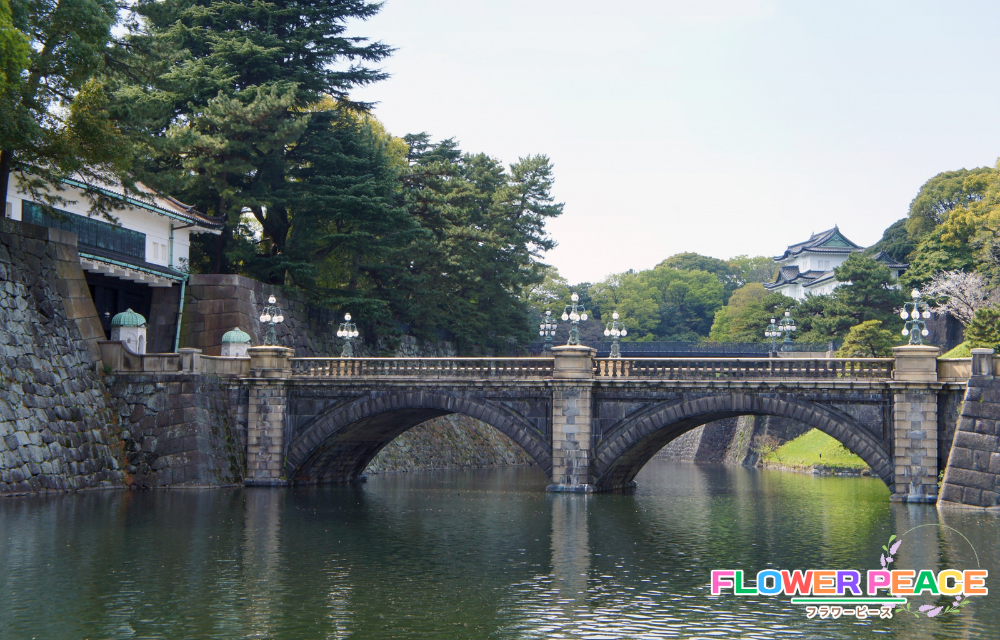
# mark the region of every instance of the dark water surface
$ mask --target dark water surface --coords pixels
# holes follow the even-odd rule
[[[205,490],[83,494],[43,498],[0,498],[0,639],[161,638],[165,639],[502,638],[1000,638],[1000,586],[957,613],[934,619],[898,614],[891,620],[807,620],[804,608],[784,598],[709,596],[709,571],[714,568],[744,569],[750,575],[763,568],[878,568],[881,544],[915,526],[930,524],[905,535],[895,564],[900,568],[975,568],[978,562],[999,577],[1000,518],[976,511],[944,512],[923,505],[890,505],[885,485],[871,478],[824,478],[770,471],[653,462],[640,474],[635,495],[545,495],[545,479],[536,468],[519,468],[469,472],[427,472],[378,476],[363,485],[286,490]],[[915,597],[914,605],[934,601]]]

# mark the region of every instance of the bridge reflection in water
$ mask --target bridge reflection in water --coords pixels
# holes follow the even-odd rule
[[[900,568],[975,568],[978,562],[995,575],[1000,569],[996,515],[980,511],[941,511],[925,505],[888,503],[884,485],[874,478],[838,478],[655,461],[646,466],[634,494],[544,494],[545,476],[535,467],[461,472],[418,472],[375,476],[366,484],[316,487],[128,492],[0,500],[0,586],[0,638],[167,638],[300,640],[304,638],[415,638],[498,639],[595,637],[648,638],[680,637],[829,638],[1000,638],[995,619],[1000,593],[974,599],[961,613],[933,620],[903,616],[890,620],[807,620],[803,610],[782,598],[710,597],[708,587],[711,568],[740,568],[751,574],[763,568],[876,568],[884,541],[918,525],[943,523],[962,533],[929,525],[906,534],[894,564]],[[937,601],[931,596],[913,599],[914,606]]]
[[[636,474],[667,443],[698,425],[738,415],[774,415],[816,428],[837,439],[866,462],[891,491],[893,501],[935,502],[939,471],[946,463],[956,416],[939,410],[939,405],[956,406],[965,391],[966,380],[941,374],[937,347],[910,346],[895,348],[895,358],[640,358],[598,359],[589,347],[554,347],[552,358],[293,358],[291,349],[261,347],[251,348],[250,375],[242,380],[249,388],[246,484],[319,483],[356,480],[379,450],[402,432],[430,418],[460,412],[486,422],[518,443],[550,478],[549,491],[590,492],[633,487]]]

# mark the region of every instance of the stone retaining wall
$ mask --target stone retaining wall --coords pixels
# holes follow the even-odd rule
[[[113,399],[123,419],[121,438],[128,483],[137,487],[190,486],[223,486],[243,483],[247,416],[247,390],[237,383],[212,376],[170,373],[139,373],[110,376],[106,378]]]
[[[775,438],[782,444],[799,436],[811,428],[783,417],[746,415],[716,421],[696,428],[682,435],[667,445],[657,454],[658,458],[677,461],[754,465],[758,457],[752,447],[754,437],[767,434]]]
[[[975,376],[970,379],[949,456],[938,504],[942,506],[953,505],[994,508],[1000,506],[1000,381],[992,376]]]
[[[183,317],[180,346],[202,349],[206,355],[221,355],[221,339],[223,334],[237,326],[250,334],[255,345],[261,345],[266,329],[259,320],[263,304],[273,294],[284,313],[284,322],[274,326],[279,345],[294,348],[297,357],[331,357],[340,355],[343,343],[336,335],[341,318],[332,312],[309,304],[301,294],[238,275],[192,274],[188,282]],[[403,336],[397,345],[370,345],[359,339],[354,342],[355,357],[391,356],[452,357],[456,355],[453,344],[445,342],[419,344],[413,336]]]
[[[0,420],[0,495],[125,486],[118,437],[121,423],[96,369],[99,357],[95,338],[104,337],[80,267],[74,234],[5,219],[0,226]]]
[[[486,424],[474,418],[460,414],[452,414],[427,421],[405,432],[394,440],[379,453],[366,469],[366,474],[372,474],[423,469],[466,468],[476,468],[533,464],[530,456],[508,437]]]

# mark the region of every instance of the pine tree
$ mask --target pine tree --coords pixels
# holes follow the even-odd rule
[[[322,103],[289,156],[296,168],[290,174],[291,180],[279,195],[295,213],[282,261],[266,265],[270,269],[280,269],[293,275],[294,282],[309,291],[314,299],[325,306],[347,311],[373,326],[376,322],[391,326],[395,319],[389,308],[389,284],[405,262],[402,250],[416,233],[417,225],[398,199],[399,179],[406,170],[406,144],[388,134],[376,119],[347,107],[331,108]]]
[[[209,248],[211,271],[229,270],[224,253],[242,214],[248,210],[262,226],[268,255],[273,258],[267,280],[283,284],[286,275],[277,265],[286,263],[285,251],[296,213],[289,202],[287,185],[296,163],[289,155],[313,118],[319,116],[314,106],[326,96],[350,106],[349,90],[385,78],[385,73],[368,65],[381,61],[391,53],[390,46],[345,34],[347,21],[372,17],[382,5],[361,0],[280,0],[264,3],[247,0],[142,0],[134,7],[137,17],[128,45],[142,55],[139,81],[121,86],[117,92],[119,108],[130,113],[136,137],[154,134],[153,158],[144,170],[149,181],[187,199],[207,213],[225,216],[229,224]]]

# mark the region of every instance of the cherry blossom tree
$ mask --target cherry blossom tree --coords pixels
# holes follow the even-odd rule
[[[921,291],[924,297],[938,301],[931,307],[934,312],[951,314],[964,325],[968,325],[978,309],[989,307],[1000,302],[1000,290],[991,289],[986,279],[980,273],[961,270],[939,272]]]

